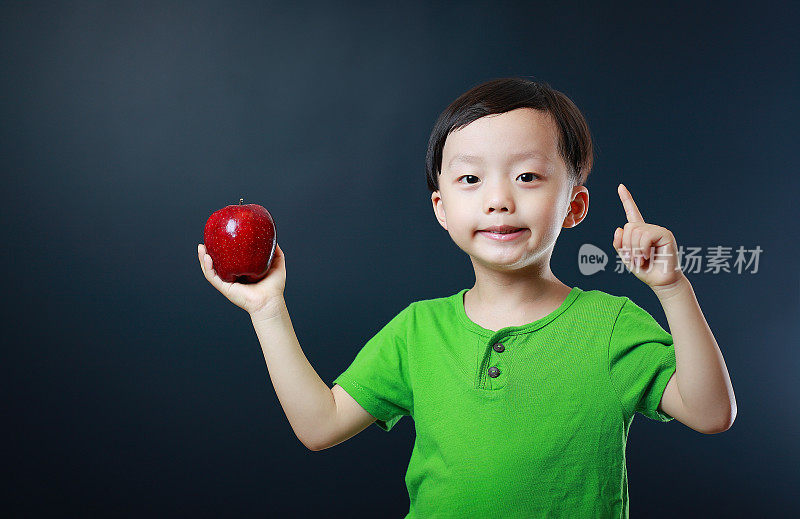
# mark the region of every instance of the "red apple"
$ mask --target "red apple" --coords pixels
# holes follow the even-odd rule
[[[256,204],[243,205],[243,199],[239,199],[239,205],[229,205],[211,214],[206,223],[204,230],[204,242],[207,252],[212,258],[213,268],[222,280],[228,282],[255,283],[266,277],[274,256],[276,245],[276,230],[272,216],[263,206]]]

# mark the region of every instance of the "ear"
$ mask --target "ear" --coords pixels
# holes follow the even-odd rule
[[[585,186],[574,186],[570,198],[569,209],[562,225],[563,228],[571,228],[577,226],[586,216],[588,212],[588,205],[589,201],[588,190]]]
[[[438,222],[447,231],[446,216],[444,208],[442,199],[439,190],[432,192],[431,198],[434,212]]]

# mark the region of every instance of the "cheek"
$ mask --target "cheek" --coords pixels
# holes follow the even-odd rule
[[[528,212],[528,216],[526,219],[534,223],[532,225],[544,226],[549,224],[554,220],[556,213],[554,206],[551,204],[543,204],[539,203],[532,210]]]
[[[558,236],[561,230],[564,219],[558,209],[553,205],[549,205],[536,211],[531,216],[531,220],[536,228],[537,234],[542,235],[545,239]]]
[[[464,232],[472,230],[477,226],[477,223],[473,212],[462,206],[454,204],[448,206],[446,215],[448,223],[453,225],[458,230]]]

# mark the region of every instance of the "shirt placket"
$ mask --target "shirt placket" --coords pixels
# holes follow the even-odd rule
[[[510,336],[503,333],[499,333],[490,337],[489,341],[483,343],[482,354],[479,370],[479,389],[490,390],[497,390],[505,387],[508,375],[508,364],[507,360],[508,354],[507,348],[510,343]]]

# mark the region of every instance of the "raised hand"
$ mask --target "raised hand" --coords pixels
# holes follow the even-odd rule
[[[623,228],[616,227],[613,239],[613,246],[620,256],[626,268],[630,271],[639,279],[647,284],[655,291],[673,286],[685,277],[679,266],[677,254],[678,250],[676,241],[672,233],[666,228],[645,222],[631,194],[624,185],[620,183],[618,191],[628,221]]]

